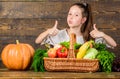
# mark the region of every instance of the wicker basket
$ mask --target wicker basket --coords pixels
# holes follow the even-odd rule
[[[75,42],[74,38],[75,39],[73,34],[71,34],[70,47],[69,51],[68,56],[67,58],[44,58],[44,66],[47,71],[67,71],[82,72],[96,72],[99,68],[99,60],[97,59],[79,59],[75,58],[75,54],[73,48],[73,43]]]

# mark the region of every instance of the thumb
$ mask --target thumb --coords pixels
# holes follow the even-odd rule
[[[56,19],[54,26],[54,28],[57,28],[58,25],[58,21]]]
[[[93,27],[94,30],[99,30],[96,28],[96,24],[94,24]]]

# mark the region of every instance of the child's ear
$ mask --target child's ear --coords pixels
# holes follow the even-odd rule
[[[84,17],[82,19],[82,24],[85,23],[85,22],[87,19],[88,18]]]

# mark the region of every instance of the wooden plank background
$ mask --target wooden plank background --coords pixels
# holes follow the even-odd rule
[[[16,38],[17,39],[21,41],[20,42],[32,44],[31,45],[36,49],[41,46],[34,43],[36,42],[34,42],[36,38],[39,34],[47,29],[52,27],[54,25],[54,21],[57,19],[59,23],[58,28],[61,29],[68,27],[67,24],[66,19],[67,13],[69,9],[70,5],[76,2],[86,2],[92,5],[92,10],[94,23],[96,23],[98,28],[108,34],[112,37],[114,38],[118,45],[114,50],[110,49],[112,51],[118,56],[120,56],[119,52],[120,50],[120,45],[119,47],[120,41],[120,21],[120,0],[0,0],[0,53],[4,47],[8,44],[11,43],[15,43]]]

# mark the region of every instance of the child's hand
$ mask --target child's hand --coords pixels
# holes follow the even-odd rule
[[[55,24],[52,28],[48,29],[48,34],[53,36],[57,34],[59,30],[57,29],[58,23],[57,19],[55,22]]]
[[[103,37],[105,34],[97,29],[96,26],[96,24],[94,24],[93,26],[93,30],[90,32],[90,35],[94,38]]]

